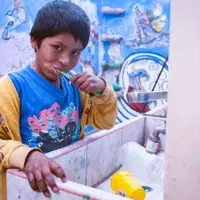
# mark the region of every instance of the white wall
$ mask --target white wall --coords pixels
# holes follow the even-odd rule
[[[200,96],[200,22],[200,0],[194,0],[190,1],[186,0],[176,0],[171,2],[171,33],[170,56],[169,90],[168,119],[168,124],[166,154],[166,165],[167,163],[165,181],[165,200],[199,200],[200,198],[199,188],[200,182],[200,120],[199,116],[200,110],[200,106],[199,102]]]

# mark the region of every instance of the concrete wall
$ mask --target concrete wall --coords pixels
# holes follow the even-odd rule
[[[168,119],[168,123],[166,151],[166,161],[165,192],[165,200],[200,200],[200,195],[199,191],[200,179],[200,124],[199,120],[200,106],[199,102],[200,94],[199,90],[200,80],[200,20],[199,22],[200,14],[199,10],[200,6],[200,0],[194,0],[190,1],[186,0],[177,0],[175,1],[171,1],[171,33],[170,56],[169,90]]]

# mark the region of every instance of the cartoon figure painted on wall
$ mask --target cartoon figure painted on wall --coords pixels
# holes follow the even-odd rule
[[[162,14],[163,10],[163,6],[162,8],[161,4],[158,3],[154,4],[152,10],[148,10],[146,11],[146,15],[148,19],[149,20],[145,22],[151,24],[152,29],[155,31],[159,33],[160,32],[164,29],[166,22],[166,17],[167,19],[166,15],[164,15]]]
[[[78,5],[84,10],[86,11],[88,16],[90,20],[91,26],[91,32],[89,41],[87,47],[84,51],[81,57],[81,62],[80,62],[83,71],[87,71],[89,68],[89,72],[95,73],[98,71],[98,67],[96,68],[95,68],[98,61],[97,56],[96,56],[98,53],[98,24],[97,5],[89,0],[72,0],[72,2]],[[94,70],[91,70],[91,68],[94,68]]]
[[[114,43],[113,41],[110,46],[108,52],[110,62],[113,67],[116,66],[116,68],[119,68],[122,64],[124,59],[122,55],[121,49],[121,45],[118,43]]]
[[[2,35],[2,39],[7,40],[8,40],[12,37],[11,36],[12,31],[17,29],[21,24],[25,23],[26,19],[26,13],[24,7],[23,8],[20,4],[20,0],[14,0],[14,6],[13,10],[11,10],[7,11],[5,15],[6,21]]]
[[[137,91],[142,91],[151,92],[154,87],[154,91],[160,91],[167,90],[168,86],[168,63],[164,64],[167,59],[157,54],[151,53],[136,53],[129,56],[124,62],[120,71],[119,76],[118,83],[123,89],[123,93],[121,98],[119,99],[118,104],[119,113],[123,113],[124,114],[117,117],[119,122],[123,121],[132,116],[137,116],[138,114],[147,112],[153,109],[158,106],[162,105],[166,101],[162,100],[159,100],[145,103],[135,102],[128,103],[127,93]],[[162,69],[162,74],[160,75],[158,80],[158,76],[160,73]]]
[[[127,72],[129,77],[129,84],[128,88],[127,93],[137,91],[145,91],[145,90],[144,86],[143,88],[144,82],[149,80],[150,76],[146,70],[141,68],[137,69],[136,69],[129,73],[130,72]],[[130,103],[129,106],[134,110],[137,112],[141,113],[148,112],[150,109],[147,103]]]
[[[117,82],[117,78],[119,75],[120,69],[124,59],[122,55],[121,48],[121,47],[120,43],[112,42],[110,43],[103,44],[109,48],[104,48],[104,60],[102,64],[103,69],[102,74],[99,75],[101,76],[107,80],[110,84],[113,84]]]
[[[132,20],[133,24],[134,32],[133,31],[134,38],[129,38],[125,40],[125,44],[132,48],[141,47],[145,47],[154,45],[155,46],[168,46],[169,42],[169,32],[167,27],[167,17],[163,12],[163,8],[161,4],[157,3],[156,3],[150,8],[152,9],[144,9],[144,7],[140,5],[133,5],[132,12]]]

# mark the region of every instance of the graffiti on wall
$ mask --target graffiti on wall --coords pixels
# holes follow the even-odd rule
[[[89,0],[72,0],[70,1],[80,6],[83,10],[87,11],[87,14],[90,20],[91,26],[91,32],[89,42],[87,46],[87,47],[82,54],[80,61],[81,71],[88,71],[91,73],[96,74],[98,71],[98,40],[99,36],[98,31],[98,22],[97,5]]]
[[[1,68],[1,74],[7,73],[7,72],[18,69],[24,66],[31,61],[31,58],[33,54],[31,47],[30,49],[29,38],[28,33],[24,29],[25,25],[28,23],[27,18],[27,14],[25,9],[21,1],[19,0],[15,0],[8,3],[10,4],[6,3],[2,5],[1,4],[0,25],[0,50],[3,54],[3,56],[1,56],[0,64]]]
[[[166,60],[168,56],[169,34],[169,26],[170,4],[169,0],[161,1],[154,1],[138,0],[121,2],[120,0],[116,0],[116,2],[110,2],[108,7],[108,2],[101,0],[100,31],[100,49],[101,71],[100,75],[107,79],[112,84],[118,84],[118,111],[119,111],[117,123],[126,120],[143,113],[147,112],[164,103],[165,101],[161,100],[147,103],[130,103],[127,99],[127,93],[137,91],[157,91],[168,90],[168,83],[167,79],[168,75],[168,63]],[[158,76],[162,69],[162,73],[158,80]]]
[[[159,73],[163,67],[165,60],[168,55],[169,35],[169,26],[170,4],[169,0],[144,0],[124,1],[118,0],[114,1],[108,0],[69,0],[79,5],[87,12],[91,22],[91,36],[87,48],[84,50],[79,63],[76,69],[77,72],[82,71],[88,71],[104,78],[113,86],[118,96],[118,107],[119,113],[117,123],[139,115],[141,113],[146,112],[162,104],[164,101],[151,102],[145,105],[136,103],[130,104],[127,100],[126,96],[128,92],[137,91],[151,91],[153,87],[157,91],[168,89],[168,83],[167,79],[168,71],[168,65],[164,66],[162,74],[157,82],[156,81]],[[34,58],[34,53],[30,45],[29,33],[33,23],[36,14],[40,7],[50,1],[48,0],[41,0],[37,1],[31,0],[9,0],[1,5],[0,20],[0,50],[2,54],[0,61],[0,76],[6,73],[26,66],[32,62]]]
[[[34,58],[34,53],[30,45],[30,41],[29,34],[31,28],[36,14],[40,7],[50,1],[45,0],[38,2],[31,0],[10,0],[9,3],[4,3],[0,9],[1,10],[0,15],[0,49],[3,54],[2,58],[0,61],[1,70],[0,73],[1,75],[6,73],[26,66],[32,62]],[[95,74],[98,69],[96,63],[98,63],[98,21],[96,4],[93,3],[89,0],[73,0],[71,1],[79,5],[84,9],[87,10],[87,13],[91,21],[91,35],[89,43],[87,47],[84,51],[81,58],[79,66],[77,68],[82,71],[90,71]]]

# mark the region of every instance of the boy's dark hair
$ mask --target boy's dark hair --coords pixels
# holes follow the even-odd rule
[[[89,39],[90,33],[90,21],[87,15],[79,6],[72,3],[60,0],[56,0],[48,3],[38,11],[35,21],[30,33],[30,36],[34,38],[36,41],[39,47],[40,47],[42,40],[47,37],[52,37],[61,33],[69,33],[73,35],[76,40],[80,40],[84,48],[86,47]]]

